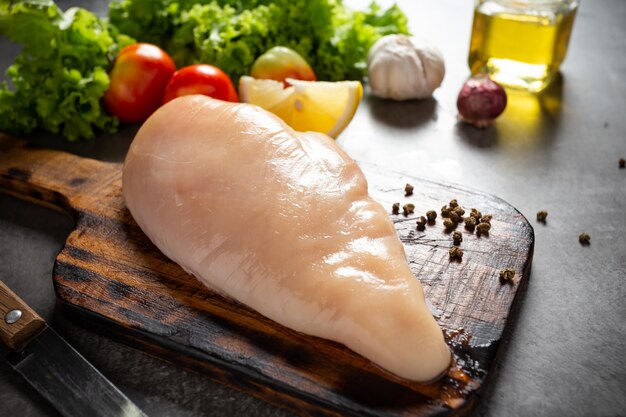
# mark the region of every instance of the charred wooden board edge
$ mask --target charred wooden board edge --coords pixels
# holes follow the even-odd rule
[[[206,375],[215,382],[252,395],[257,398],[291,412],[295,412],[300,415],[315,417],[339,417],[348,415],[356,417],[374,417],[378,415],[365,408],[361,410],[353,410],[342,407],[338,407],[315,396],[310,395],[294,389],[290,386],[277,383],[271,379],[252,372],[247,368],[230,363],[201,351],[178,344],[165,338],[137,329],[129,329],[102,315],[67,302],[58,297],[59,309],[63,315],[84,329],[95,332],[163,361],[180,366],[190,371]],[[431,416],[449,416],[451,409],[433,403]],[[462,409],[472,408],[476,405],[475,397],[466,401]]]
[[[499,345],[491,362],[490,367],[485,377],[481,386],[476,392],[476,397],[480,398],[484,395],[488,395],[491,391],[496,381],[497,377],[496,369],[498,364],[507,353],[508,342],[514,333],[517,323],[517,317],[525,301],[527,288],[529,284],[532,266],[532,260],[534,252],[534,231],[533,238],[529,251],[529,255],[526,263],[515,295],[510,307],[508,316],[499,341]],[[459,413],[454,417],[468,417],[478,403],[478,400],[471,410],[458,409]]]

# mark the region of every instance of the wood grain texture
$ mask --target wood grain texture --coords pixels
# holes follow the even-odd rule
[[[54,151],[24,148],[24,143],[0,135],[0,191],[68,211],[77,222],[54,266],[54,287],[66,311],[80,323],[164,359],[204,373],[219,381],[306,416],[406,416],[465,415],[471,411],[497,360],[500,343],[509,327],[529,276],[534,240],[533,230],[524,217],[509,204],[493,196],[385,171],[373,166],[361,165],[368,179],[372,196],[390,210],[394,202],[415,204],[415,216],[392,215],[412,268],[454,353],[454,362],[446,376],[429,385],[396,378],[339,344],[292,331],[233,301],[214,293],[159,252],[144,235],[125,208],[121,193],[121,165],[100,162]],[[452,244],[452,235],[443,229],[441,215],[422,232],[416,230],[415,220],[429,209],[438,210],[453,197],[468,210],[473,207],[493,215],[491,232],[480,237],[462,228],[464,256],[462,261],[450,261],[448,250]],[[517,272],[512,284],[501,284],[498,271],[510,267]],[[416,186],[413,196],[403,196],[406,181]]]
[[[0,280],[0,340],[11,349],[17,349],[25,343],[30,340],[45,327],[45,321],[18,296]],[[17,310],[21,311],[21,317],[15,323],[9,323],[5,320],[6,314],[13,310]]]

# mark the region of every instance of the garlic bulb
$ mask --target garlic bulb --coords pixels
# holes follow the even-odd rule
[[[445,74],[445,68],[442,54],[435,46],[424,41],[413,39],[401,34],[384,36],[371,47],[368,57],[368,72],[369,82],[372,94],[379,97],[397,100],[422,99],[430,97],[435,89],[440,86]]]

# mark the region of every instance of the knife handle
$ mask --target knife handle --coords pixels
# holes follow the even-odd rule
[[[12,291],[0,280],[0,338],[5,345],[14,350],[18,348],[29,340],[42,330],[45,326],[45,321],[34,311],[18,296]]]

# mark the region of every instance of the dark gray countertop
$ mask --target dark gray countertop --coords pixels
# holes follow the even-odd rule
[[[405,0],[397,2],[408,13],[413,33],[436,42],[445,56],[447,71],[444,82],[431,101],[399,103],[380,101],[366,95],[350,127],[340,136],[339,145],[358,161],[368,161],[412,175],[464,185],[499,196],[518,208],[532,222],[537,237],[531,279],[510,340],[501,346],[504,352],[490,386],[483,392],[475,416],[626,416],[626,169],[618,169],[618,159],[626,156],[626,2],[622,0],[582,1],[560,80],[540,97],[510,93],[508,109],[492,128],[480,131],[456,122],[456,95],[469,73],[466,62],[472,16],[472,1],[443,0],[437,2]],[[57,213],[0,195],[0,278],[27,301],[100,370],[140,405],[149,415],[157,417],[238,416],[292,416],[296,410],[283,410],[159,360],[73,325],[56,311],[51,272],[54,258],[72,227],[71,219]],[[0,359],[0,416],[40,417],[58,414]],[[135,130],[130,126],[114,137],[101,137],[93,141],[67,145],[51,139],[49,145],[99,159],[121,160]],[[0,69],[6,68],[19,50],[0,37]],[[79,3],[102,14],[107,1],[63,2],[63,7]],[[544,209],[550,213],[546,225],[535,222],[535,212]],[[579,245],[578,234],[585,231],[591,235],[591,246]]]

